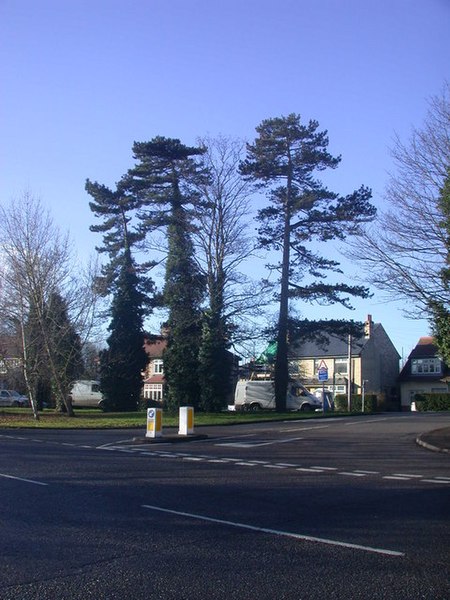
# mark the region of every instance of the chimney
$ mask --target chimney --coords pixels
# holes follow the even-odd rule
[[[368,339],[372,337],[373,331],[373,326],[372,315],[368,314],[364,326],[364,335],[366,339]]]

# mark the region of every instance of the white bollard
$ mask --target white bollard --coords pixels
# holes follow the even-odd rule
[[[178,435],[188,435],[194,433],[194,411],[193,407],[189,406],[180,407],[179,412],[179,428]]]
[[[147,408],[147,424],[146,437],[154,438],[162,436],[162,409],[158,408]]]

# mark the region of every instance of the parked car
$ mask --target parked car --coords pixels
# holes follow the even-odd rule
[[[0,390],[0,406],[15,407],[24,407],[29,406],[29,401],[27,397],[14,390]]]

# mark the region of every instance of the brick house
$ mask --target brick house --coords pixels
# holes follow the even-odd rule
[[[164,376],[164,352],[167,347],[167,335],[164,330],[159,334],[145,334],[144,339],[144,349],[146,352],[149,360],[146,368],[143,374],[143,399],[163,402],[164,390],[166,384]],[[227,365],[223,365],[230,369],[229,395],[228,402],[231,403],[234,401],[234,390],[236,382],[238,378],[238,371],[239,357],[227,350],[226,355]]]
[[[149,360],[143,375],[143,394],[144,398],[162,402],[165,382],[164,378],[163,353],[167,346],[167,337],[162,334],[158,335],[150,334],[146,334],[144,340],[144,348],[147,354]]]
[[[411,410],[411,404],[416,393],[436,393],[443,392],[445,393],[450,391],[450,368],[439,357],[438,350],[434,343],[434,339],[428,335],[420,338],[414,349],[411,352],[405,364],[400,373],[399,377],[401,401],[401,409],[407,411]]]

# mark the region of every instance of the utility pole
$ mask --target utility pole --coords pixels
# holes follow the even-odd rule
[[[353,334],[349,333],[348,338],[348,386],[347,390],[348,406],[348,412],[351,412],[351,402],[352,380],[352,361],[351,357],[352,343],[352,335]]]

